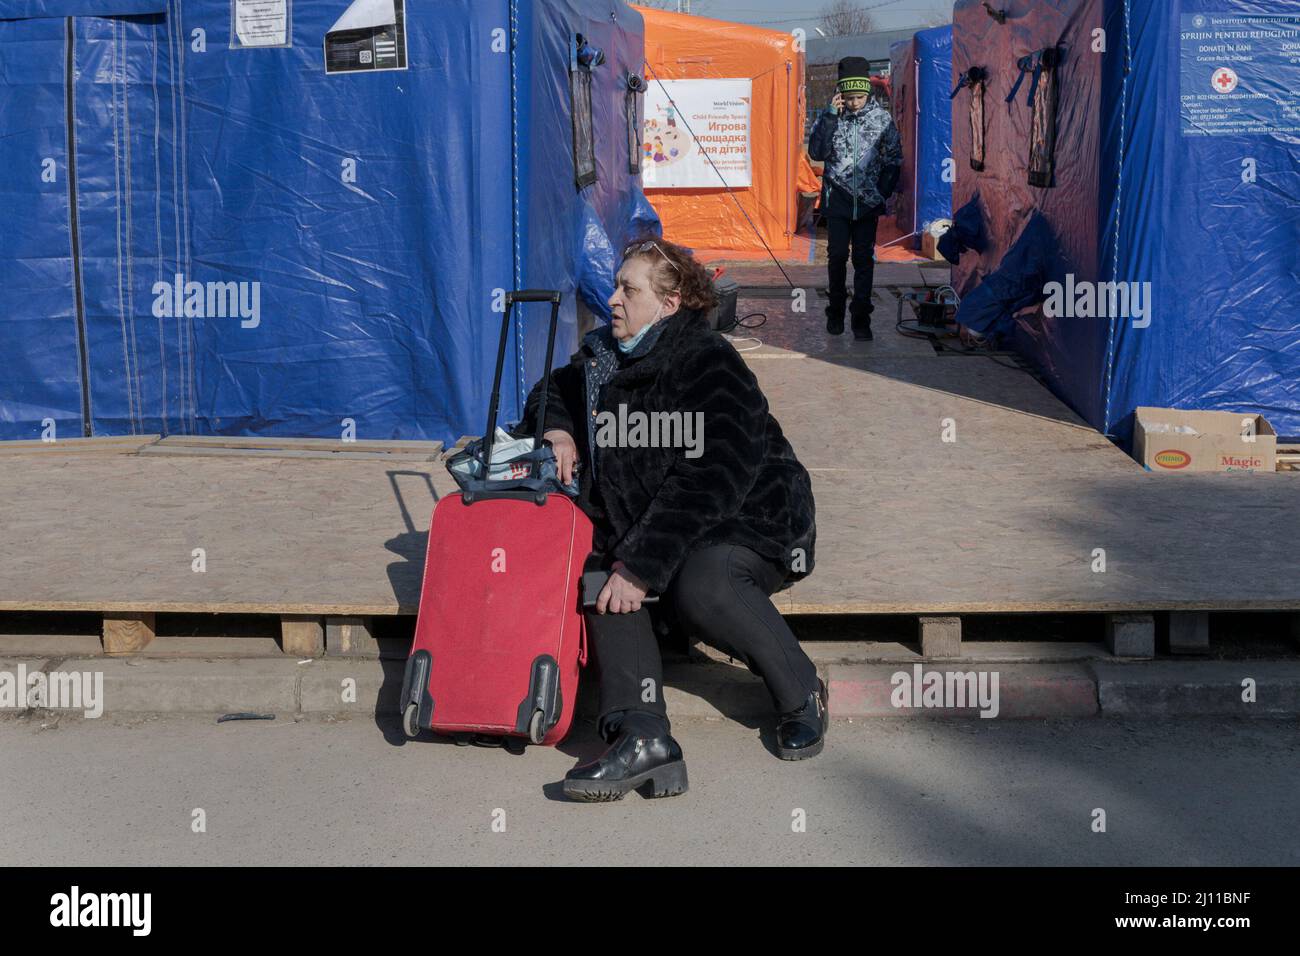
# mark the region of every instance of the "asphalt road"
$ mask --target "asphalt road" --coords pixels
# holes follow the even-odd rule
[[[1293,720],[1192,719],[1132,721],[1108,718],[1052,721],[901,719],[835,722],[822,756],[791,764],[771,756],[765,731],[730,721],[678,720],[673,728],[686,753],[692,789],[681,797],[591,805],[566,802],[558,783],[574,761],[599,746],[587,725],[560,750],[530,748],[525,754],[402,738],[396,727],[364,719],[215,723],[211,717],[44,718],[0,717],[0,864],[82,865],[677,864],[1300,865],[1300,726]],[[1094,810],[1105,810],[1106,833],[1093,832]],[[207,832],[193,832],[195,809],[202,809]]]

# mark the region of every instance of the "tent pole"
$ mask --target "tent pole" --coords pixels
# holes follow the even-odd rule
[[[914,169],[913,180],[913,198],[912,202],[913,220],[913,226],[912,235],[916,235],[921,227],[919,207],[919,182],[921,177],[919,127],[920,101],[919,77],[920,71],[920,59],[918,54],[914,59],[914,80],[913,89],[914,111],[914,125],[912,146],[914,152],[913,165]],[[914,49],[918,45],[914,42]]]
[[[517,70],[517,49],[519,36],[518,21],[518,0],[509,0],[510,28],[510,56],[509,61],[511,92],[510,112],[511,122],[512,263],[513,289],[517,290],[523,288],[520,243],[520,211]],[[522,321],[515,324],[515,363],[517,372],[516,401],[516,414],[522,417],[525,394]]]
[[[786,60],[786,100],[785,105],[787,118],[786,125],[786,179],[785,198],[786,202],[785,221],[785,234],[788,246],[795,227],[791,206],[791,192],[794,184],[796,173],[793,150],[793,122],[790,116],[792,104],[791,93],[792,65],[791,61]]]

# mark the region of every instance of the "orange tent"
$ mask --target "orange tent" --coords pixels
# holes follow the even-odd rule
[[[659,90],[658,81],[697,79],[747,79],[751,81],[749,137],[751,185],[729,189],[711,167],[709,171],[717,186],[668,189],[655,187],[643,171],[643,190],[662,220],[666,239],[698,249],[761,252],[765,244],[777,253],[794,249],[799,191],[819,191],[820,183],[808,160],[803,140],[805,58],[793,35],[740,24],[637,6],[645,22],[647,100]],[[701,148],[695,136],[705,135],[707,123],[691,123],[688,109],[681,116],[688,128],[683,142],[694,152]]]

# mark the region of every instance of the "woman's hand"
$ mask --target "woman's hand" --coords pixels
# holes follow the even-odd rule
[[[631,613],[640,609],[648,589],[641,581],[625,568],[622,561],[616,561],[613,566],[613,572],[599,594],[596,606],[597,613]]]
[[[578,460],[578,454],[574,438],[566,430],[554,429],[544,433],[544,439],[551,443],[557,462],[557,468],[560,479],[563,484],[570,484],[573,479],[574,468]]]

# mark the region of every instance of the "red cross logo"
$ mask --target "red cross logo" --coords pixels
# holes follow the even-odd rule
[[[1225,94],[1231,92],[1237,88],[1238,84],[1238,76],[1235,71],[1230,68],[1224,67],[1216,70],[1212,77],[1212,86],[1217,92]]]

